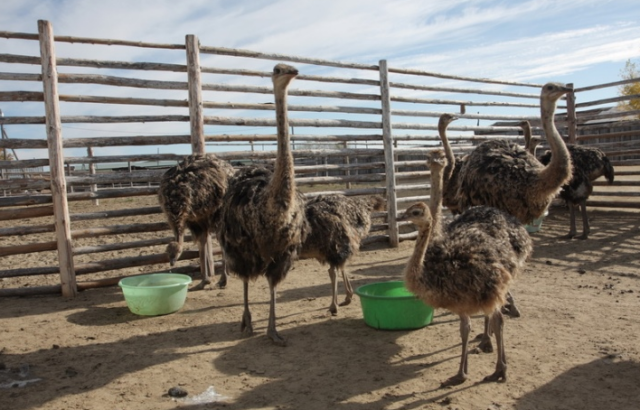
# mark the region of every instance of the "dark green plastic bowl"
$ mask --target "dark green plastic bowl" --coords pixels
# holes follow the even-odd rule
[[[355,292],[360,298],[364,319],[367,325],[376,329],[389,330],[407,330],[423,328],[432,322],[434,309],[419,299],[407,289],[403,281],[390,281],[368,284],[357,288]]]

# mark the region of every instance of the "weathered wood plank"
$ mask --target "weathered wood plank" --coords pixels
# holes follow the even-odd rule
[[[42,70],[47,131],[47,139],[49,151],[49,159],[51,178],[50,188],[51,189],[56,230],[58,257],[62,294],[66,297],[75,297],[77,293],[70,229],[69,211],[67,197],[67,188],[64,173],[64,155],[62,141],[62,134],[58,96],[58,78],[55,57],[55,48],[52,25],[47,21],[39,20],[38,24]]]
[[[391,100],[389,79],[388,76],[389,72],[386,60],[379,60],[380,87],[382,116],[382,131],[384,148],[385,168],[385,182],[387,197],[387,209],[390,215],[397,215],[396,179],[394,162],[396,158],[394,154],[393,127],[391,117]],[[392,247],[397,247],[399,243],[398,234],[399,234],[398,225],[394,219],[389,222],[389,242]]]

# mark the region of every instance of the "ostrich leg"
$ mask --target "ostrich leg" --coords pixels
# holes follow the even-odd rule
[[[344,269],[342,267],[341,269],[344,286],[345,287],[346,295],[345,299],[341,304],[340,302],[340,306],[345,306],[350,304],[352,300],[354,292],[352,286],[348,277]]]
[[[330,266],[328,270],[331,282],[332,288],[332,301],[329,310],[332,315],[337,315],[337,279],[336,270],[334,266]]]
[[[244,302],[244,310],[242,318],[241,326],[241,330],[244,335],[248,336],[252,334],[253,332],[252,319],[251,314],[249,308],[249,298],[248,296],[249,284],[246,279],[244,282],[243,280]]]
[[[268,323],[267,334],[272,340],[276,345],[282,346],[286,346],[286,340],[279,335],[276,329],[276,315],[275,311],[276,305],[276,286],[271,279],[269,279],[270,295],[270,306]]]
[[[576,225],[576,205],[567,202],[568,208],[569,206],[570,216],[570,230],[568,234],[563,237],[565,239],[571,239],[575,237],[577,232]]]
[[[204,232],[200,237],[198,242],[199,252],[200,269],[201,273],[202,280],[199,284],[191,288],[190,291],[201,290],[205,288],[205,286],[211,283],[211,278],[213,270],[213,263],[212,259],[208,253],[211,249],[209,245],[211,241],[209,235]]]
[[[583,225],[583,234],[578,238],[581,239],[588,239],[588,234],[589,236],[590,230],[589,221],[586,208],[586,200],[582,200],[579,205],[581,209],[581,213]]]
[[[460,315],[460,331],[462,342],[462,349],[460,365],[458,373],[441,384],[440,388],[458,385],[466,381],[468,374],[468,356],[467,352],[470,329],[470,317],[466,315]]]
[[[490,321],[490,325],[494,334],[496,335],[497,353],[496,369],[494,373],[484,378],[484,381],[488,382],[493,381],[506,381],[507,377],[506,373],[507,369],[506,358],[504,346],[503,331],[503,325],[504,321],[502,313],[497,309],[492,315]]]

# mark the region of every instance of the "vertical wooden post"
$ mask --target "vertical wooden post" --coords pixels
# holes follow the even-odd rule
[[[577,139],[577,119],[575,103],[575,99],[574,84],[570,83],[566,86],[571,88],[571,91],[566,94],[567,110],[567,116],[568,138],[568,143],[575,144]]]
[[[189,111],[191,131],[192,154],[206,154],[204,134],[204,120],[202,94],[200,61],[199,56],[199,41],[196,35],[186,35],[185,46],[186,44],[188,82]],[[207,278],[211,279],[214,274],[214,270],[213,251],[214,249],[212,237],[208,234],[205,246],[204,265],[200,267],[203,280]],[[199,260],[203,260],[202,254]]]
[[[94,176],[96,173],[96,167],[95,163],[91,162],[89,165],[89,171],[90,175]],[[90,158],[94,156],[93,153],[93,148],[88,146],[87,150],[87,154]],[[97,184],[91,184],[90,187],[90,191],[93,193],[97,193]],[[97,198],[93,198],[92,201],[93,205],[98,206],[99,204],[99,199]]]
[[[201,86],[201,76],[199,54],[199,43],[198,38],[194,35],[186,35],[186,42],[187,63],[188,83],[188,89],[189,111],[191,131],[191,136],[192,152],[195,154],[203,154],[206,152],[204,136],[204,123],[203,106]]]
[[[390,89],[388,75],[387,60],[380,60],[379,64],[382,114],[382,127],[383,141],[385,160],[386,186],[389,234],[390,245],[397,248],[399,244],[399,236],[398,225],[396,221],[397,211],[395,171],[394,153],[394,149],[391,120],[390,95]]]
[[[70,220],[67,197],[67,192],[64,168],[64,157],[60,115],[57,72],[54,39],[52,25],[47,21],[39,20],[38,25],[41,57],[47,137],[51,178],[51,191],[53,204],[62,293],[64,297],[73,297],[77,295],[77,287],[74,266],[70,228]]]

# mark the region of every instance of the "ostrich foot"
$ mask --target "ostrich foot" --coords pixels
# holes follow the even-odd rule
[[[267,336],[269,336],[272,340],[275,345],[283,347],[287,345],[287,340],[282,337],[281,337],[275,329],[271,330],[271,329],[267,331]]]
[[[484,353],[491,353],[493,352],[493,348],[491,339],[488,335],[484,334],[480,334],[475,340],[479,339],[480,341],[479,345],[472,349],[469,353],[475,354]]]
[[[571,232],[567,234],[560,237],[560,239],[569,240],[573,239],[576,235],[575,231],[574,233]]]
[[[467,375],[464,373],[459,373],[454,376],[441,383],[440,388],[445,388],[447,387],[459,385],[463,383],[467,380]]]
[[[506,315],[510,317],[516,318],[521,316],[521,314],[518,308],[513,304],[506,303],[501,309],[501,312]]]
[[[483,382],[496,382],[500,381],[505,382],[507,379],[506,372],[506,368],[502,368],[502,369],[497,370],[492,374],[488,376],[486,376],[483,380]]]
[[[208,280],[202,280],[199,284],[195,286],[190,288],[189,291],[196,291],[205,289],[206,285],[210,284],[210,281]]]
[[[338,312],[338,310],[335,304],[332,304],[329,308],[329,312],[330,312],[332,316],[336,316]]]
[[[348,298],[343,301],[343,302],[338,305],[341,306],[346,306],[350,304],[351,302],[351,298]]]
[[[241,331],[245,336],[249,336],[253,334],[253,330],[252,321],[251,315],[249,311],[245,311],[242,318],[241,327]]]
[[[227,284],[227,276],[223,274],[217,283],[217,287],[220,289],[225,289]]]
[[[583,233],[581,236],[577,237],[577,239],[584,240],[588,239],[588,233]]]

